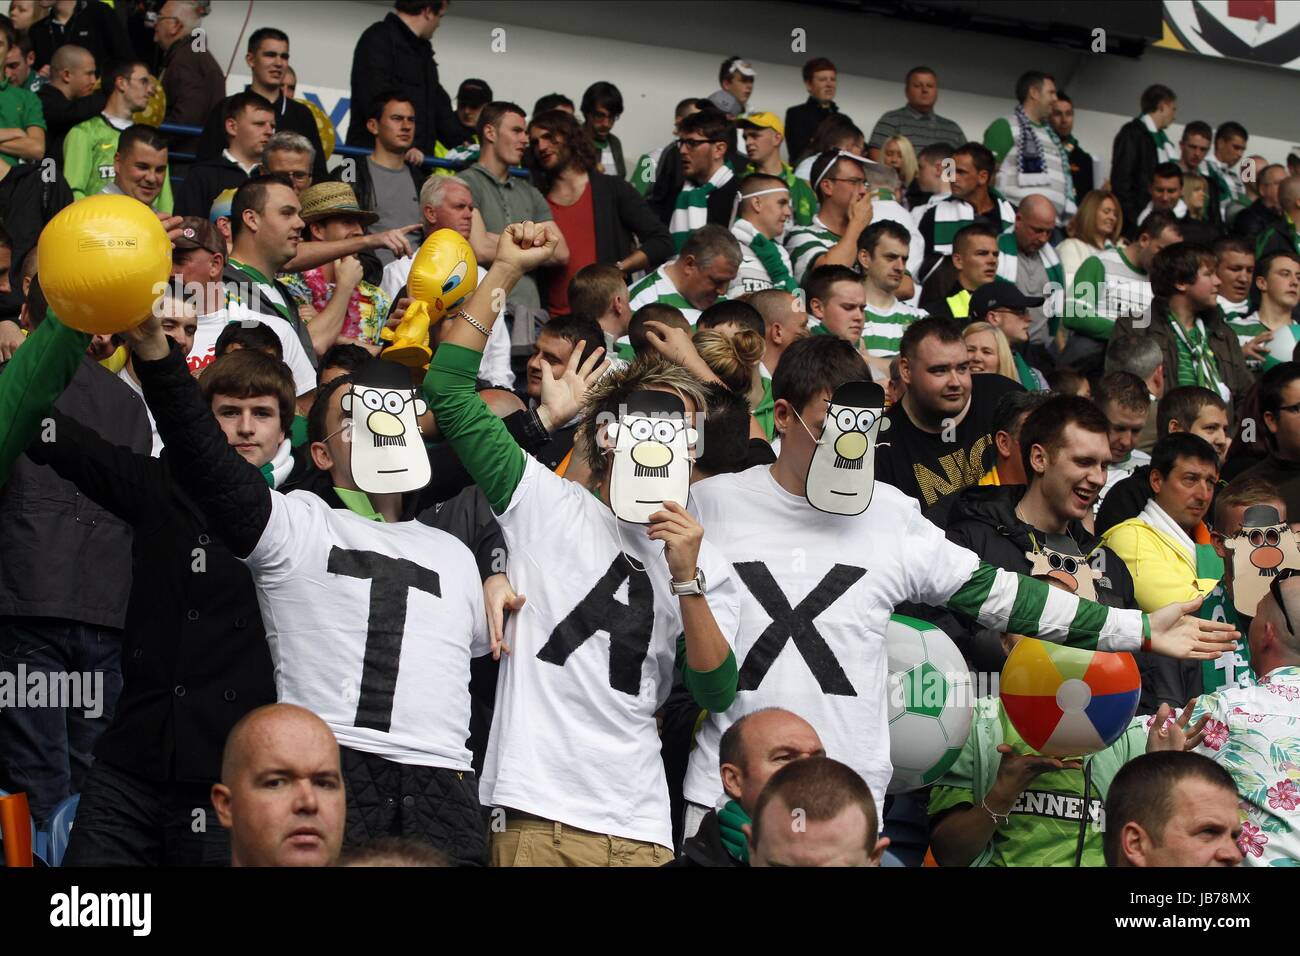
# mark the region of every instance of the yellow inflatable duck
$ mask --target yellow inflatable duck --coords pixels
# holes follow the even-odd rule
[[[454,230],[444,228],[436,231],[426,238],[415,256],[407,283],[408,295],[413,299],[396,329],[385,328],[380,335],[391,343],[381,354],[382,358],[413,368],[422,368],[428,365],[432,355],[429,345],[429,328],[464,302],[477,286],[477,262],[468,241]]]

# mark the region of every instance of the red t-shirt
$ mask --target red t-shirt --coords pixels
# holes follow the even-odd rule
[[[590,182],[576,202],[568,206],[559,205],[547,200],[555,222],[563,235],[569,249],[570,257],[567,266],[551,269],[546,301],[546,309],[551,316],[566,315],[570,312],[567,294],[568,285],[579,270],[597,261],[594,228],[594,218]]]

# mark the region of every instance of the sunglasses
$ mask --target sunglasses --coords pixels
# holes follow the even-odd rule
[[[1300,569],[1286,568],[1279,571],[1270,583],[1269,591],[1282,613],[1289,633],[1296,634],[1297,632],[1290,619],[1280,586],[1283,581],[1293,577],[1300,576]]]

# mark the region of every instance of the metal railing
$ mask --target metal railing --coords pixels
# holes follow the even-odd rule
[[[422,165],[426,168],[436,168],[457,171],[468,168],[472,163],[458,162],[442,157],[426,156]],[[192,136],[201,135],[204,129],[200,127],[170,123],[161,123],[158,128],[160,132]],[[333,154],[349,157],[361,158],[369,156],[374,151],[366,148],[337,143],[333,149]],[[197,158],[194,154],[173,150],[169,152],[169,159],[187,163],[195,162]],[[512,176],[527,178],[530,174],[528,170],[521,167],[511,167],[509,171]],[[183,182],[183,177],[172,176],[174,182]]]

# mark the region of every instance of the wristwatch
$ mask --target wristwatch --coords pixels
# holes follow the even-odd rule
[[[703,570],[697,567],[693,578],[684,582],[670,581],[670,586],[673,594],[678,596],[703,595],[705,591],[706,583]]]

